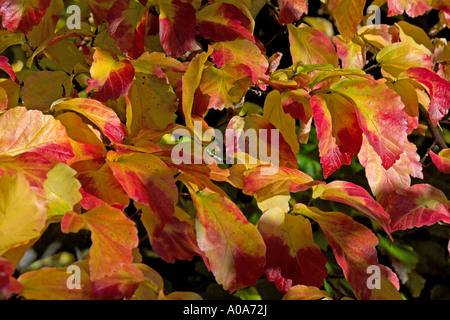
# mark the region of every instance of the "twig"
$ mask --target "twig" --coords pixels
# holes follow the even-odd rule
[[[441,135],[437,127],[434,126],[429,116],[428,112],[424,107],[420,105],[419,107],[419,111],[420,115],[426,123],[430,131],[430,132],[439,148],[442,149],[446,149],[447,145],[445,141]]]
[[[420,161],[421,164],[423,165],[426,159],[429,155],[429,153],[436,145],[436,141],[433,141],[432,145],[428,148],[425,154]]]

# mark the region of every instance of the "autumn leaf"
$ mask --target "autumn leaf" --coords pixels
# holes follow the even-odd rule
[[[248,221],[236,205],[226,196],[209,189],[205,189],[196,193],[190,190],[196,212],[195,224],[198,246],[205,256],[208,269],[212,271],[218,283],[222,285],[224,289],[230,292],[249,286],[254,285],[263,272],[265,263],[265,244],[256,227]]]
[[[34,152],[42,154],[50,161],[59,161],[64,162],[73,157],[73,152],[64,127],[50,115],[45,115],[41,112],[37,110],[27,110],[23,107],[17,107],[9,110],[0,116],[0,155],[12,156],[27,152]],[[11,131],[10,128],[16,128]]]
[[[50,4],[50,0],[36,0],[14,1],[8,1],[10,0],[0,2],[0,14],[2,17],[2,26],[8,30],[8,32],[19,31],[26,35],[32,28],[40,23],[46,12],[46,11]]]
[[[99,90],[91,94],[91,97],[103,102],[104,102],[110,99],[114,100],[120,96],[124,96],[128,91],[131,85],[135,72],[134,68],[130,60],[125,59],[118,61],[107,52],[98,47],[94,47],[95,51],[93,57],[93,63],[90,72],[92,78],[87,80],[88,86],[86,89],[87,93],[93,90]]]
[[[92,291],[92,283],[89,278],[89,269],[85,260],[73,263],[74,265],[80,268],[80,289],[71,289],[66,285],[70,274],[67,273],[67,268],[44,267],[37,270],[26,272],[21,275],[18,280],[24,288],[20,291],[20,296],[29,300],[88,300],[93,299]]]
[[[47,173],[47,178],[43,185],[47,202],[47,212],[48,216],[58,216],[62,217],[66,212],[73,210],[73,208],[82,198],[80,191],[81,184],[74,176],[76,175],[76,171],[71,168],[67,165],[59,162],[52,170]]]
[[[122,124],[116,113],[110,108],[104,105],[100,102],[93,99],[75,98],[73,99],[66,99],[55,101],[51,107],[56,111],[69,110],[81,114],[94,123],[102,132],[105,136],[109,138],[112,143],[122,143],[125,136],[125,132]]]
[[[30,75],[26,80],[21,90],[23,105],[29,109],[37,109],[45,112],[49,110],[53,102],[66,96],[70,95],[72,88],[72,80],[63,70],[51,71],[43,70],[45,71],[39,71]]]
[[[303,65],[316,65],[314,64],[323,65],[330,64],[336,67],[338,66],[338,57],[331,41],[322,33],[316,29],[303,25],[297,27],[292,24],[288,24],[290,50],[293,63],[301,61]]]
[[[334,181],[324,185],[318,185],[313,196],[315,198],[319,197],[324,200],[328,200],[343,203],[348,205],[361,212],[381,225],[389,235],[390,229],[390,216],[376,200],[363,188],[350,182],[342,181]]]
[[[322,94],[320,93],[311,98],[311,104],[319,142],[320,161],[322,165],[324,178],[326,178],[344,164],[349,165],[353,159],[353,155],[359,152],[362,141],[362,129],[360,128],[354,106],[347,98],[339,93]]]
[[[202,76],[205,63],[208,58],[212,52],[212,48],[209,47],[207,52],[203,52],[198,55],[190,61],[188,68],[182,78],[182,109],[185,121],[187,127],[193,130],[194,128],[192,117],[192,113],[195,93],[197,89],[200,84]]]
[[[284,139],[290,146],[294,154],[297,154],[300,148],[298,143],[297,138],[295,127],[295,119],[285,112],[282,105],[281,95],[279,91],[273,89],[266,97],[264,104],[263,117],[270,121],[280,132]]]
[[[6,259],[0,256],[0,299],[6,299],[10,298],[13,294],[17,294],[23,289],[23,285],[19,282],[13,276],[15,269],[12,263]]]
[[[392,205],[389,211],[392,220],[391,225],[392,231],[409,229],[410,228],[433,225],[439,221],[449,223],[450,219],[449,202],[442,191],[428,184],[416,184],[404,190],[397,190],[397,195],[392,201]]]
[[[147,204],[158,217],[162,223],[169,220],[174,215],[174,206],[178,199],[178,191],[174,181],[172,172],[161,159],[151,154],[137,153],[124,153],[109,151],[107,157],[107,162],[115,177],[120,183],[130,198],[141,204]]]
[[[165,261],[169,263],[173,263],[177,260],[186,260],[191,261],[194,256],[200,256],[203,254],[198,247],[195,232],[194,220],[183,210],[177,206],[175,206],[174,216],[167,221],[161,223],[159,218],[152,211],[148,206],[138,206],[141,211],[141,220],[147,232],[153,251],[161,257]]]
[[[253,32],[254,22],[247,8],[242,5],[239,6],[239,8],[232,4],[225,2],[217,2],[207,6],[197,12],[197,19],[199,35],[203,37],[217,42],[226,41],[231,41],[237,39],[246,39],[252,42],[254,42]]]
[[[297,285],[292,287],[283,295],[283,300],[331,300],[331,298],[327,292],[318,288],[314,286]]]
[[[0,69],[7,73],[13,81],[18,82],[14,71],[12,67],[8,62],[9,59],[8,58],[4,56],[0,56]]]
[[[404,75],[426,86],[428,90],[431,99],[428,108],[429,115],[433,125],[437,125],[438,121],[439,121],[447,114],[450,107],[449,101],[449,97],[448,93],[450,89],[450,84],[449,82],[430,70],[423,68],[418,67],[416,68],[411,68],[405,71]]]
[[[98,163],[98,165],[95,160],[88,165],[86,161],[83,162],[74,166],[78,172],[77,177],[82,186],[83,199],[81,201],[81,205],[88,210],[107,204],[118,208],[125,209],[128,205],[130,201],[127,194],[119,182],[114,176],[112,171],[108,164]]]
[[[403,190],[408,188],[411,184],[411,177],[423,179],[422,167],[416,146],[408,141],[405,145],[405,151],[391,168],[385,169],[381,164],[381,159],[374,151],[372,147],[368,144],[365,138],[358,156],[360,162],[365,168],[368,181],[372,192],[376,199],[384,208],[388,207],[397,190]]]
[[[95,281],[111,275],[114,271],[119,271],[124,265],[131,264],[133,260],[132,251],[138,244],[137,230],[133,221],[127,218],[123,212],[110,206],[101,206],[80,215],[71,211],[65,214],[61,222],[62,231],[66,233],[73,232],[78,232],[81,228],[91,230],[91,236],[92,244],[89,253],[90,280]]]
[[[12,156],[0,156],[0,177],[4,175],[14,176],[18,173],[22,173],[28,181],[31,187],[42,189],[44,181],[47,179],[47,173],[52,170],[55,164],[46,159],[45,157],[38,153],[32,152],[28,152]]]
[[[264,168],[263,166],[259,166],[253,169],[247,170],[244,174],[243,185],[242,189],[244,193],[255,196],[258,200],[263,200],[277,194],[281,191],[288,191],[294,193],[306,190],[316,184],[321,182],[316,182],[308,175],[300,170],[284,167],[274,168],[270,174],[262,174],[262,170],[271,170],[268,168]]]
[[[432,151],[430,151],[430,156],[432,160],[432,161],[438,169],[440,171],[444,173],[450,173],[450,149],[443,149],[437,154]]]
[[[231,107],[235,103],[240,101],[252,84],[252,72],[248,66],[241,64],[228,64],[219,69],[212,66],[206,68],[203,72],[202,79],[199,87],[203,94],[209,95],[210,99],[209,100],[208,108],[220,110]]]
[[[175,114],[178,105],[176,95],[166,79],[160,78],[154,75],[150,74],[137,73],[135,78],[126,97],[127,99],[127,126],[130,133],[129,138],[135,137],[142,129],[153,128],[164,129],[167,125],[175,120]]]
[[[252,79],[254,83],[258,83],[259,78],[264,76],[268,68],[268,61],[257,45],[246,39],[237,39],[233,41],[225,41],[216,43],[212,46],[213,50],[211,56],[212,60],[218,68],[222,68],[224,65],[233,64],[242,64],[248,66],[252,74]]]
[[[74,157],[69,160],[67,164],[72,165],[77,162],[94,159],[103,158],[106,154],[106,148],[103,143],[101,133],[88,124],[84,123],[82,118],[74,112],[65,112],[56,117],[66,129],[72,148],[74,155]]]
[[[369,143],[380,157],[384,168],[387,169],[392,166],[404,151],[404,145],[407,140],[407,124],[406,115],[403,110],[404,106],[399,96],[385,85],[370,79],[365,79],[361,78],[357,80],[344,80],[336,84],[331,86],[332,90],[341,94],[351,99],[355,107],[355,113],[360,127]],[[389,101],[388,105],[384,101]]]
[[[379,264],[377,254],[376,246],[378,242],[377,238],[368,228],[361,224],[356,222],[351,218],[344,214],[339,212],[325,212],[313,207],[308,207],[302,204],[296,204],[293,210],[294,213],[300,214],[312,219],[318,223],[324,232],[337,260],[338,264],[342,267],[345,277],[353,289],[356,297],[363,300],[370,299],[372,295],[372,290],[367,287],[367,268],[372,265],[381,267],[381,277],[395,281],[394,285],[398,288],[399,286],[398,280],[393,272],[388,268]]]
[[[148,7],[143,5],[139,1],[131,0],[121,0],[113,2],[114,3],[107,13],[106,19],[108,23],[108,32],[122,51],[131,58],[137,59],[145,50],[146,23],[148,14]]]
[[[350,41],[356,33],[358,25],[361,22],[366,1],[362,0],[331,0],[328,2],[328,6],[336,20],[337,28],[340,34],[341,34],[345,41]]]
[[[402,72],[411,68],[418,67],[431,69],[433,65],[430,57],[420,49],[405,42],[399,42],[388,45],[378,53],[376,58],[380,65],[385,75],[394,77],[398,77]]]
[[[333,36],[333,42],[336,46],[338,56],[341,61],[342,68],[347,69],[363,69],[366,63],[366,45],[360,36],[355,35],[351,41],[345,41],[341,35]]]
[[[295,155],[289,145],[279,133],[277,129],[265,118],[257,114],[250,114],[244,117],[236,116],[229,121],[225,134],[226,156],[230,159],[236,159],[237,163],[242,163],[249,167],[254,167],[259,164],[270,164],[274,166],[294,168],[298,168],[298,163]],[[250,135],[255,132],[256,144],[250,144],[246,141],[246,135]]]
[[[388,17],[403,14],[404,11],[409,16],[413,18],[419,16],[423,15],[426,11],[431,9],[430,0],[388,0],[387,2],[389,10],[388,11]]]
[[[295,0],[291,1],[287,0],[277,0],[278,4],[280,8],[280,12],[278,18],[279,24],[287,24],[292,23],[295,21],[300,20],[303,14],[308,14],[308,0]]]
[[[160,40],[163,47],[168,56],[176,58],[183,55],[189,51],[194,47],[196,31],[196,11],[190,2],[186,2],[179,0],[159,0],[160,15],[159,16]]]
[[[276,207],[266,211],[259,220],[258,224],[258,228],[263,238],[267,248],[265,272],[269,280],[274,282],[280,292],[286,292],[293,286],[300,284],[315,286],[319,287],[323,285],[323,278],[327,277],[328,273],[325,267],[326,259],[318,246],[314,243],[311,226],[308,220],[302,216],[296,216],[285,213],[282,209]]]
[[[14,247],[22,244],[39,236],[44,228],[47,216],[44,203],[31,188],[30,185],[23,174],[19,173],[13,176],[3,175],[0,179],[0,255]]]

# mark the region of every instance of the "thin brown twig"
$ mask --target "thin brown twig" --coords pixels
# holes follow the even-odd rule
[[[420,105],[419,107],[419,111],[420,115],[426,123],[430,132],[434,139],[434,140],[439,147],[440,149],[444,149],[448,148],[446,143],[442,136],[441,135],[438,129],[432,122],[429,116],[428,112],[424,107]]]

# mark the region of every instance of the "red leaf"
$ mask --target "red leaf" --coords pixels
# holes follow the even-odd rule
[[[308,0],[277,0],[278,4],[280,8],[280,12],[278,18],[279,24],[288,24],[298,20],[302,17],[302,15],[308,13]]]
[[[129,197],[120,184],[114,176],[112,171],[108,165],[108,164],[95,165],[90,168],[81,168],[78,164],[75,168],[78,172],[77,178],[80,182],[82,186],[84,194],[81,204],[85,209],[89,210],[101,205],[109,204],[109,205],[123,209],[129,204]],[[86,161],[82,161],[80,165],[86,165]],[[103,163],[103,158],[101,160]]]
[[[360,79],[345,80],[331,86],[331,89],[345,95],[353,101],[359,126],[367,139],[381,159],[383,167],[387,169],[393,165],[404,151],[404,146],[407,141],[407,116],[403,109],[404,105],[399,95],[390,89],[383,83],[361,77]]]
[[[430,0],[388,0],[388,17],[401,14],[405,11],[408,16],[413,18],[419,16],[423,15],[426,11],[431,9]]]
[[[281,209],[276,207],[265,212],[260,219],[258,223],[258,228],[263,238],[267,248],[265,272],[269,281],[274,281],[279,291],[286,292],[293,285],[301,284],[315,286],[319,287],[323,285],[323,279],[327,277],[328,273],[325,266],[326,260],[320,248],[314,243],[311,226],[308,220],[301,216],[294,216],[286,213]]]
[[[19,293],[23,288],[23,284],[17,281],[13,276],[15,269],[12,263],[4,258],[0,256],[0,299],[8,299],[11,295]]]
[[[65,214],[61,222],[62,231],[66,233],[73,232],[78,232],[80,228],[91,230],[92,245],[89,254],[90,280],[95,281],[111,275],[115,272],[120,270],[125,265],[131,264],[133,260],[132,251],[138,244],[138,240],[137,230],[134,223],[121,211],[110,206],[98,207],[80,215],[73,212],[69,212]]]
[[[115,177],[120,183],[129,196],[137,202],[141,204],[147,204],[158,217],[162,224],[163,223],[170,220],[174,213],[174,206],[178,199],[178,190],[175,184],[172,172],[159,158],[151,154],[135,153],[124,153],[109,151],[107,157],[107,161]]]
[[[12,80],[18,83],[18,81],[12,67],[8,62],[8,58],[4,56],[0,56],[0,68],[8,74]]]
[[[392,231],[409,229],[410,228],[433,225],[439,221],[450,223],[450,215],[449,202],[442,191],[428,184],[416,184],[405,190],[401,190],[397,191],[397,195],[393,200],[392,205],[389,211],[392,220],[391,223],[391,227]]]
[[[54,167],[54,163],[51,162],[39,153],[31,152],[27,152],[14,156],[0,156],[0,177],[6,174],[12,176],[19,172],[23,173],[26,178],[32,187],[43,188],[43,184],[47,178],[47,173]]]
[[[373,294],[372,290],[367,285],[368,274],[366,269],[370,266],[377,266],[380,268],[382,277],[391,280],[398,290],[399,285],[398,280],[393,272],[388,268],[379,264],[377,256],[377,251],[375,247],[378,242],[378,238],[368,228],[361,224],[356,222],[348,216],[339,212],[325,212],[313,207],[307,207],[301,203],[294,206],[293,212],[301,214],[316,221],[324,232],[336,258],[336,260],[343,270],[345,277],[353,289],[356,297],[359,299],[370,299]]]
[[[211,5],[206,6],[197,13],[197,16],[199,35],[203,37],[217,42],[226,41],[231,41],[240,38],[246,39],[255,42],[253,35],[253,21],[249,12],[243,5],[239,8],[232,4],[224,2],[218,2]]]
[[[430,102],[428,106],[428,110],[432,123],[436,126],[439,121],[448,113],[450,106],[450,83],[432,71],[424,68],[415,67],[417,68],[410,68],[409,70],[405,71],[405,75],[423,84],[428,88],[429,94],[431,98]]]
[[[125,59],[118,61],[107,52],[95,46],[95,52],[93,56],[93,63],[90,71],[92,78],[87,80],[88,86],[86,89],[87,93],[93,90],[99,90],[91,94],[91,97],[100,101],[104,102],[108,100],[115,100],[120,96],[124,96],[128,91],[134,78],[135,72],[134,68],[130,60]]]
[[[72,99],[68,99],[60,100],[54,103],[53,107],[56,111],[65,110],[70,110],[78,113],[84,116],[95,124],[102,132],[107,137],[108,137],[113,144],[118,143],[122,143],[125,136],[124,128],[118,116],[112,109],[93,99],[76,98]]]
[[[186,260],[191,261],[194,256],[202,256],[203,254],[198,247],[194,227],[194,220],[185,212],[180,208],[176,206],[175,209],[175,215],[165,222],[161,223],[156,215],[147,206],[141,208],[141,219],[149,237],[152,246],[152,250],[157,254],[165,261],[169,263],[173,263],[177,260]]]
[[[390,228],[390,215],[382,208],[380,204],[375,201],[365,189],[350,182],[342,181],[334,181],[323,186],[319,184],[318,188],[318,195],[314,196],[326,200],[335,201],[349,205],[379,223],[389,235]]]
[[[263,273],[265,262],[265,244],[256,227],[248,221],[234,202],[224,195],[207,189],[197,192],[190,191],[196,212],[196,221],[195,225],[198,245],[206,257],[205,263],[215,276],[217,283],[221,284],[225,290],[231,292],[245,287],[254,285]]]
[[[108,29],[109,33],[121,50],[123,52],[128,56],[135,59],[139,57],[145,50],[146,23],[148,14],[148,8],[135,1],[127,0],[119,0],[114,2],[114,3],[108,12],[106,19],[108,23]]]
[[[319,93],[311,98],[311,104],[319,142],[320,161],[323,167],[323,174],[325,179],[343,164],[350,164],[354,154],[358,153],[362,142],[362,131],[359,125],[353,104],[340,94],[333,93],[329,94],[323,94]]]
[[[450,150],[449,148],[441,150],[438,154],[436,154],[432,151],[430,151],[430,154],[432,161],[438,169],[440,171],[444,173],[450,173]]]
[[[0,14],[2,17],[2,25],[10,32],[19,31],[25,34],[29,32],[32,28],[40,23],[44,16],[48,7],[50,6],[50,0],[32,0],[18,1],[4,0],[0,2]]]
[[[163,47],[168,56],[176,58],[183,55],[192,49],[195,43],[196,11],[190,2],[183,2],[180,0],[159,0],[160,15],[159,18],[160,40]]]

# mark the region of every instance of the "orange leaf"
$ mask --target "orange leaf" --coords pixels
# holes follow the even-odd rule
[[[0,116],[0,155],[14,156],[26,152],[35,152],[41,154],[51,161],[55,161],[65,162],[73,157],[72,148],[65,129],[60,122],[56,120],[50,115],[45,115],[41,112],[37,110],[27,110],[22,107],[18,107],[10,109]]]
[[[121,211],[110,206],[101,206],[80,215],[73,212],[69,212],[65,214],[61,222],[62,231],[66,233],[73,232],[77,232],[81,228],[91,230],[92,245],[89,254],[90,280],[95,281],[113,274],[113,272],[118,271],[124,266],[133,262],[132,249],[138,246],[138,240],[137,230],[134,223],[124,215]],[[82,228],[81,225],[81,220],[83,223]]]
[[[217,282],[230,292],[249,286],[253,286],[263,273],[265,262],[265,244],[256,227],[248,221],[236,205],[226,196],[208,189],[197,192],[190,191],[196,212],[195,225],[198,245],[206,257],[205,262],[215,276]]]
[[[124,96],[128,91],[131,85],[135,72],[134,68],[130,60],[125,59],[118,61],[107,52],[98,47],[94,47],[95,51],[93,58],[94,60],[90,71],[92,78],[87,80],[88,86],[86,89],[87,92],[98,89],[98,91],[91,94],[91,97],[103,102],[112,99],[112,100],[116,99],[120,96]]]
[[[70,110],[78,113],[84,116],[95,124],[102,132],[105,136],[109,138],[112,143],[122,143],[125,136],[124,128],[118,116],[112,109],[93,99],[75,98],[73,99],[65,99],[57,101],[52,106],[55,111]]]

